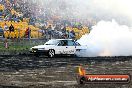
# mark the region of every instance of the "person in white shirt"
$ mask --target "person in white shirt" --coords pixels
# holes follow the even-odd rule
[[[4,31],[8,31],[9,29],[9,28],[5,22],[4,29]]]

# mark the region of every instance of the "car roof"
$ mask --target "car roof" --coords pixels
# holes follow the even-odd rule
[[[50,39],[53,40],[74,40],[72,39]]]

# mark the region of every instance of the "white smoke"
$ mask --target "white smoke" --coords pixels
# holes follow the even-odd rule
[[[80,40],[77,41],[82,45],[87,45],[87,47],[88,47],[86,51],[83,51],[78,54],[78,56],[84,57],[88,57],[91,56],[89,57],[93,56],[91,57],[98,56],[128,56],[132,55],[132,29],[124,25],[120,25],[114,20],[110,21],[101,21],[97,23],[98,24],[92,27],[92,31],[88,34],[84,35]]]
[[[36,0],[36,2],[48,12],[54,13],[51,15],[59,15],[62,19],[73,18],[78,20],[81,19],[89,21],[87,20],[93,19],[100,22],[97,23],[92,29],[91,33],[83,36],[79,41],[82,45],[87,45],[88,47],[87,52],[81,52],[83,56],[127,56],[132,55],[132,30],[127,26],[132,26],[132,10],[131,12],[132,4],[131,6],[132,0]],[[110,20],[114,19],[117,21],[112,21]],[[101,21],[101,20],[105,20],[106,21]],[[41,11],[44,12],[46,11]]]

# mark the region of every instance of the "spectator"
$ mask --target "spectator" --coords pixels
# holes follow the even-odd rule
[[[31,31],[29,27],[28,27],[25,32],[25,37],[30,39],[30,37]]]
[[[70,31],[66,30],[66,37],[64,38],[68,38],[69,36],[69,32]]]
[[[56,36],[54,36],[55,30],[55,26],[52,26],[51,31],[51,36],[52,38]]]
[[[62,29],[62,33],[64,33],[65,35],[66,31],[66,27],[64,26]]]
[[[42,26],[42,35],[43,37],[46,33],[46,27],[44,26]]]
[[[12,32],[14,32],[14,26],[11,24],[10,28],[9,26],[9,31]]]
[[[72,31],[70,31],[69,36],[70,39],[75,39],[75,33],[72,29]]]
[[[10,31],[9,35],[11,36],[9,36],[11,39],[14,31],[14,28],[12,24],[11,25],[9,28],[9,33]]]
[[[4,31],[8,31],[9,29],[9,28],[5,22],[4,29]]]
[[[47,27],[48,35],[48,39],[51,39],[52,37],[52,28],[50,24],[48,28]]]
[[[65,25],[61,30],[64,38],[67,38],[66,29]]]

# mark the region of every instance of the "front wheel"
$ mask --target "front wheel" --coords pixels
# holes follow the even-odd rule
[[[49,49],[48,56],[48,57],[52,57],[51,58],[55,56],[55,51],[51,49],[50,51]]]

